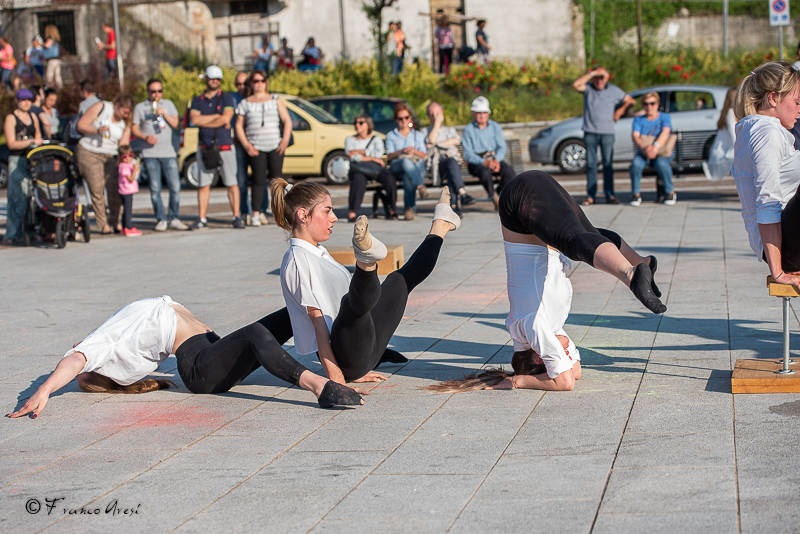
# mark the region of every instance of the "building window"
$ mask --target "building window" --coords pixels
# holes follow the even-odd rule
[[[229,4],[229,11],[230,15],[256,14],[265,13],[267,12],[267,0],[262,1],[231,1]]]
[[[58,28],[61,40],[59,45],[63,48],[62,53],[67,52],[71,54],[76,54],[74,15],[74,11],[60,11],[40,12],[36,13],[38,21],[38,34],[44,36],[45,32],[45,27],[52,24]]]

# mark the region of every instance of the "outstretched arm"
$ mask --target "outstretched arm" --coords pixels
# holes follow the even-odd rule
[[[345,384],[346,382],[342,372],[337,363],[330,341],[330,336],[326,322],[321,310],[317,308],[308,307],[307,310],[313,324],[317,341],[319,358],[327,376],[332,380],[341,384]]]
[[[46,405],[50,395],[68,383],[80,373],[86,364],[86,358],[82,352],[75,352],[60,361],[54,371],[29,399],[25,403],[20,409],[13,413],[7,415],[7,417],[14,418],[20,417],[32,412],[32,417],[36,419]]]

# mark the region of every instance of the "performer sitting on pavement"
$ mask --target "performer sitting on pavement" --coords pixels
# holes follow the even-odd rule
[[[356,261],[355,273],[352,277],[347,269],[335,261],[320,243],[329,239],[337,219],[329,193],[322,185],[306,182],[291,187],[285,180],[278,179],[272,185],[272,208],[277,224],[291,232],[290,247],[284,256],[281,268],[281,285],[291,320],[298,354],[317,353],[327,375],[337,382],[378,382],[387,378],[373,370],[383,361],[400,363],[407,361],[401,354],[387,348],[390,339],[402,319],[410,292],[431,273],[435,265],[445,236],[460,226],[460,219],[450,207],[449,189],[445,188],[435,210],[430,232],[405,264],[387,276],[382,285],[378,279],[377,262],[387,256],[386,246],[370,234],[366,216],[359,217],[354,226],[353,245]]]
[[[772,277],[779,283],[791,284],[800,291],[800,200],[797,193],[800,182],[800,151],[793,149],[794,138],[789,131],[800,116],[800,71],[794,70],[789,63],[770,62],[762,65],[750,72],[742,81],[739,87],[735,108],[737,118],[732,173],[742,205],[742,215],[752,251],[767,262]]]
[[[85,391],[112,393],[143,393],[169,387],[172,383],[168,380],[143,379],[171,354],[176,354],[178,371],[186,387],[193,393],[209,394],[228,391],[261,366],[277,377],[314,393],[321,407],[364,404],[359,395],[352,389],[315,374],[303,366],[280,347],[293,335],[286,307],[222,338],[184,307],[167,296],[136,301],[123,307],[64,355],[54,371],[20,409],[6,416],[14,418],[31,413],[35,419],[46,406],[50,395],[77,377],[79,387]]]
[[[538,171],[529,171],[521,174],[506,185],[501,194],[499,210],[507,264],[507,282],[510,311],[505,323],[514,342],[513,376],[499,370],[491,370],[459,380],[453,380],[426,387],[435,391],[448,392],[490,388],[495,389],[525,388],[547,390],[572,390],[581,373],[579,352],[563,329],[571,307],[572,287],[566,273],[570,265],[566,257],[576,261],[582,261],[611,274],[630,287],[635,296],[654,313],[663,313],[666,309],[659,299],[660,293],[653,279],[657,264],[654,255],[647,258],[638,255],[616,232],[593,227],[570,195],[548,174]]]

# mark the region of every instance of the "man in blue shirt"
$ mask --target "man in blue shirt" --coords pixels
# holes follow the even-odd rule
[[[494,121],[489,120],[490,108],[488,99],[482,95],[473,100],[471,110],[474,120],[463,129],[462,136],[462,146],[464,158],[467,162],[468,171],[479,179],[497,211],[499,199],[498,193],[515,175],[515,171],[504,159],[507,149],[501,127]],[[500,176],[500,184],[495,192],[493,188],[493,176]]]
[[[222,69],[214,64],[206,68],[204,76],[207,88],[203,94],[193,98],[190,108],[190,120],[192,124],[199,127],[199,143],[197,157],[199,173],[198,202],[199,218],[196,229],[207,229],[207,213],[210,196],[210,187],[216,172],[220,173],[223,183],[227,188],[228,199],[233,213],[233,228],[245,228],[244,222],[240,216],[240,194],[237,179],[237,162],[233,142],[231,125],[235,108],[233,96],[220,90],[223,74]]]

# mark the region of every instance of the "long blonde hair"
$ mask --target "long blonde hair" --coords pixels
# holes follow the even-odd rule
[[[48,24],[44,29],[44,36],[47,40],[47,38],[51,38],[56,41],[60,43],[60,33],[57,26],[53,24]]]
[[[800,80],[800,72],[794,70],[789,62],[769,62],[761,65],[746,75],[739,85],[734,109],[737,120],[756,113],[761,109],[768,107],[768,97],[770,93],[776,93],[778,98],[781,99],[791,92]]]
[[[717,129],[720,130],[727,128],[726,117],[729,110],[732,109],[735,104],[736,97],[738,92],[736,87],[732,87],[727,91],[722,110],[719,118],[717,124]]]
[[[278,225],[289,232],[293,231],[296,224],[295,215],[299,208],[304,208],[310,213],[330,193],[325,187],[312,182],[303,182],[293,186],[287,190],[288,182],[280,177],[270,182],[270,190],[272,197],[271,204],[273,216]]]
[[[83,391],[95,393],[110,393],[133,394],[144,393],[161,389],[165,389],[176,386],[172,381],[165,379],[144,379],[125,386],[118,384],[111,379],[95,372],[88,372],[78,375],[78,385]]]

